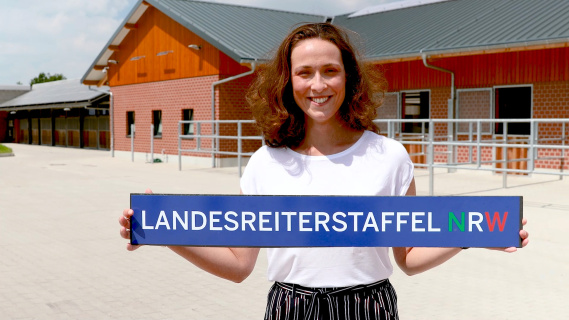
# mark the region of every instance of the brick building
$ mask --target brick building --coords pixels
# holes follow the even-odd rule
[[[407,1],[372,7],[350,14],[331,17],[196,1],[172,0],[147,0],[138,2],[87,71],[81,81],[87,85],[108,85],[114,97],[114,142],[118,154],[131,152],[131,124],[137,123],[133,150],[138,154],[149,153],[151,140],[156,153],[178,154],[178,120],[231,120],[252,118],[243,97],[256,67],[263,63],[292,27],[300,23],[328,21],[355,31],[362,40],[366,59],[384,71],[390,88],[379,111],[381,118],[404,119],[506,119],[569,118],[569,9],[564,0],[461,0],[445,1],[437,0]],[[456,125],[452,127],[436,127],[436,135],[452,135],[456,140],[465,139],[466,126]],[[561,126],[545,125],[539,131],[542,136],[569,136]],[[508,127],[508,134],[527,137],[529,125],[517,124]],[[483,125],[483,134],[490,136],[505,131],[500,124]],[[558,168],[569,164],[568,159],[540,162],[541,167]],[[418,133],[418,124],[401,124],[398,133]],[[203,154],[188,154],[197,163],[211,163]],[[487,149],[482,151],[486,159],[497,158],[497,153]],[[182,148],[194,148],[197,141],[185,139]],[[216,147],[229,150],[236,147],[229,143]],[[203,126],[201,133],[211,132],[211,126]],[[197,128],[186,126],[182,130],[189,133]],[[228,127],[220,129],[220,133],[234,131]],[[253,143],[247,147],[252,150],[259,146]],[[459,151],[458,162],[465,155]]]

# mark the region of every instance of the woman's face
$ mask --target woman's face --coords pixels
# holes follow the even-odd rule
[[[331,42],[316,38],[299,41],[293,48],[291,54],[291,77],[293,94],[296,104],[304,111],[307,120],[307,124],[314,123],[324,124],[327,123],[340,122],[336,116],[344,100],[345,94],[346,77],[344,66],[339,48]]]

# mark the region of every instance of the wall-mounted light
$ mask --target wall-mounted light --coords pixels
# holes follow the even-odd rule
[[[101,71],[104,73],[106,73],[109,68],[107,65],[106,67],[104,67]]]
[[[63,111],[70,111],[71,109],[66,107],[66,108],[63,109]]]
[[[169,53],[173,53],[175,51],[171,50],[167,50],[169,51],[163,51],[156,54],[156,56],[161,56],[169,54]]]
[[[143,56],[139,56],[133,57],[129,60],[131,61],[135,61],[145,58],[144,54]]]
[[[106,62],[113,64],[118,64],[118,61],[116,60],[109,60]]]
[[[16,114],[16,111],[11,111],[10,114]]]
[[[202,46],[200,45],[195,44],[192,44],[188,45],[188,48],[196,50],[201,50]]]

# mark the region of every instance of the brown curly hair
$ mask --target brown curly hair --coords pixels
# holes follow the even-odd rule
[[[305,115],[301,108],[297,106],[292,93],[291,74],[291,53],[295,45],[305,39],[318,38],[335,44],[340,50],[346,75],[346,95],[343,103],[338,112],[339,118],[349,127],[356,130],[367,130],[379,133],[379,128],[372,122],[376,117],[376,108],[381,105],[387,82],[378,69],[369,63],[360,62],[356,51],[350,42],[347,31],[328,23],[313,23],[300,26],[293,30],[284,40],[269,63],[260,67],[256,77],[246,96],[256,122],[264,137],[266,144],[271,147],[297,147],[305,137]]]

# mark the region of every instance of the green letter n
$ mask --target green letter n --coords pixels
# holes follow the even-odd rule
[[[465,214],[463,211],[461,214],[461,221],[459,222],[453,212],[449,212],[449,231],[453,231],[453,227],[452,224],[453,220],[460,230],[460,231],[464,232],[465,226]]]

